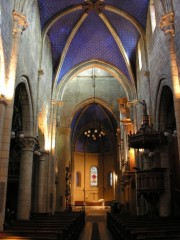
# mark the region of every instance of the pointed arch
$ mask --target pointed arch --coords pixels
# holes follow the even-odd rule
[[[120,70],[113,66],[105,62],[98,60],[94,59],[80,64],[69,71],[63,78],[60,83],[56,86],[54,84],[53,95],[52,93],[53,99],[57,99],[62,100],[63,98],[64,90],[67,83],[67,82],[71,80],[81,72],[90,68],[91,68],[95,67],[103,70],[109,73],[110,74],[119,81],[123,88],[126,93],[128,101],[129,100],[136,99],[137,97],[135,86],[133,86],[127,78]]]

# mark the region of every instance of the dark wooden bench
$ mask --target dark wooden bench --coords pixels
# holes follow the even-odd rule
[[[85,223],[85,213],[83,212],[78,212],[72,213],[74,212],[68,213],[64,212],[62,213],[58,213],[54,215],[40,214],[34,214],[31,218],[30,220],[18,220],[14,222],[12,226],[5,227],[4,231],[3,233],[10,236],[16,236],[25,237],[25,239],[28,239],[28,237],[34,239],[37,237],[37,239],[46,239],[73,240],[77,239]]]
[[[162,239],[167,236],[169,237],[169,240],[171,240],[171,237],[177,239],[180,235],[180,218],[171,218],[165,217],[167,218],[158,217],[152,218],[127,216],[125,217],[119,214],[107,213],[107,226],[109,229],[111,233],[114,240],[117,239],[129,240],[150,239],[154,239],[154,237]]]

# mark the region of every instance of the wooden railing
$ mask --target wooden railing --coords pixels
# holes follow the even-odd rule
[[[144,170],[140,170],[136,172],[137,180],[137,192],[141,194],[146,193],[144,192],[158,193],[162,193],[164,190],[164,169],[162,168],[152,168],[154,169]]]

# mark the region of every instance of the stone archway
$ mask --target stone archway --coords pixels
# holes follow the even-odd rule
[[[117,170],[116,167],[117,158],[116,153],[117,152],[116,145],[116,131],[117,127],[115,117],[108,109],[103,106],[97,101],[95,106],[92,102],[88,103],[85,105],[81,104],[76,112],[72,118],[72,122],[76,119],[76,123],[72,130],[72,143],[73,147],[72,158],[72,202],[76,205],[96,205],[109,204],[112,200],[117,198],[116,191],[117,186],[115,178]],[[106,125],[103,128],[98,117],[99,114],[105,117],[110,126]],[[86,129],[91,129],[93,139],[86,137],[85,134]],[[94,118],[91,122],[90,115],[94,114],[94,109],[96,109],[97,118],[95,123]],[[97,132],[102,132],[98,130],[100,125],[103,132],[104,130],[104,135],[99,138]],[[81,127],[81,121],[85,122],[87,123]],[[77,113],[80,113],[79,117],[77,119]],[[112,131],[110,131],[109,127],[111,126]],[[97,137],[93,138],[94,133]],[[89,119],[86,119],[87,114]],[[114,121],[110,118],[113,117]]]
[[[179,205],[180,198],[179,191],[180,187],[179,182],[180,184],[179,171],[179,158],[178,147],[176,129],[176,122],[174,108],[173,95],[172,91],[169,86],[164,85],[161,89],[161,92],[159,106],[159,114],[158,121],[159,129],[161,129],[164,133],[166,140],[166,145],[162,147],[161,151],[166,153],[167,159],[164,159],[164,163],[160,163],[168,167],[167,168],[169,182],[168,184],[170,188],[170,196],[168,197],[166,196],[167,199],[170,198],[171,204],[171,214],[176,214],[176,206]],[[168,190],[167,188],[165,192]]]
[[[9,221],[9,218],[16,218],[17,214],[18,192],[19,183],[20,169],[21,149],[22,141],[24,134],[28,136],[32,134],[32,114],[31,103],[29,99],[29,89],[27,89],[26,80],[20,82],[17,86],[15,90],[13,113],[11,132],[11,136],[10,149],[9,157],[8,178],[7,184],[6,207],[6,217],[5,221]]]

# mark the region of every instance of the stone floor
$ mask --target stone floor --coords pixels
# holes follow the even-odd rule
[[[92,207],[88,206],[85,210],[86,214],[86,223],[84,228],[80,236],[79,235],[79,240],[112,240],[112,239],[111,235],[106,226],[106,219],[107,211],[110,211],[110,208],[102,207]]]

